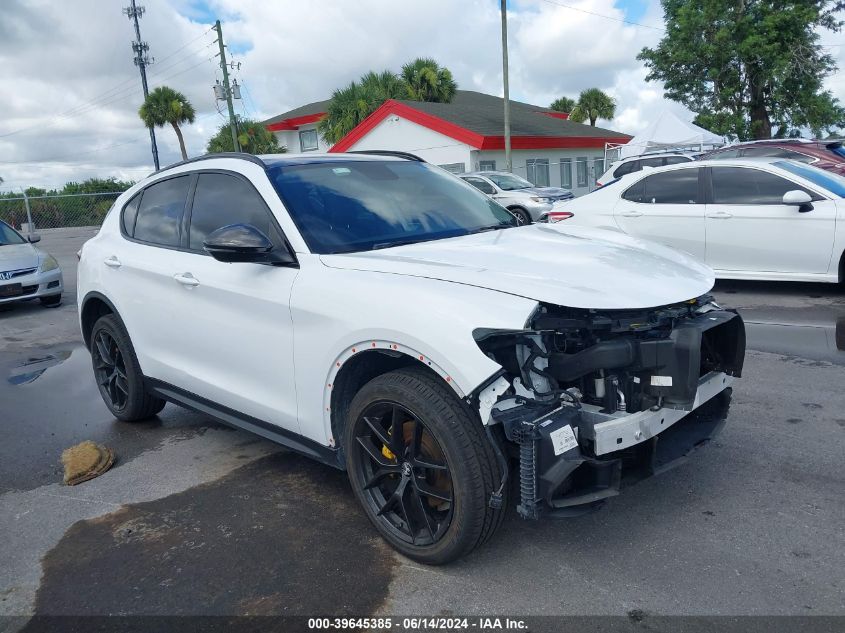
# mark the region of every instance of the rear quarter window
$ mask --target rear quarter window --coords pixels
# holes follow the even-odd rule
[[[161,246],[176,247],[180,246],[181,238],[180,226],[191,179],[190,174],[167,179],[153,184],[144,189],[140,204],[138,208],[133,237],[138,240]]]

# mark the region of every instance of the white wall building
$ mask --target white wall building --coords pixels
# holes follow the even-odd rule
[[[441,103],[389,100],[336,144],[328,145],[316,132],[316,122],[324,115],[328,102],[316,102],[281,115],[264,123],[291,152],[310,151],[329,151],[334,152],[376,149],[409,152],[456,173],[481,170],[502,170],[506,169],[503,132],[503,99],[473,91],[458,91],[452,103]],[[513,172],[540,186],[559,186],[570,189],[577,195],[590,191],[604,170],[605,143],[624,143],[631,137],[614,131],[568,121],[568,115],[537,106],[511,101],[511,136]]]

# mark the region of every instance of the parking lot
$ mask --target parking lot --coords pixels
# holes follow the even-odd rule
[[[738,308],[749,326],[745,375],[736,385],[726,430],[685,465],[625,491],[598,512],[565,521],[524,522],[513,511],[496,537],[478,552],[448,567],[426,568],[403,558],[384,545],[359,509],[343,474],[295,455],[257,437],[222,426],[201,415],[168,405],[156,420],[139,424],[122,424],[110,417],[98,394],[76,324],[75,253],[91,229],[45,231],[40,246],[57,256],[65,274],[65,302],[58,310],[27,303],[0,311],[0,533],[0,614],[25,616],[10,623],[17,628],[31,614],[272,614],[333,615],[402,614],[627,615],[640,623],[658,615],[845,615],[845,475],[842,468],[845,435],[845,287],[809,284],[720,282],[714,293],[721,304]],[[99,478],[76,487],[61,486],[60,451],[86,438],[109,445],[117,454],[116,466]]]

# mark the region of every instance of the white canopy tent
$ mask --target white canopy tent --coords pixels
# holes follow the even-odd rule
[[[618,158],[623,158],[639,155],[649,151],[687,150],[701,150],[722,146],[725,142],[723,138],[698,126],[682,120],[672,112],[666,110],[647,128],[628,142],[622,145],[608,146],[607,150],[618,149]]]

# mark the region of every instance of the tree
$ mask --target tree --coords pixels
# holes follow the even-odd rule
[[[845,123],[845,111],[829,91],[823,90],[823,80],[837,69],[833,57],[818,46],[820,30],[839,31],[843,24],[835,15],[845,7],[844,0],[701,0],[697,2],[682,0],[661,0],[667,26],[666,34],[655,48],[644,48],[638,56],[650,70],[646,80],[663,82],[666,97],[685,105],[697,114],[697,123],[715,132],[743,140],[799,135],[801,128],[810,128],[815,135]]]
[[[576,105],[576,101],[570,97],[562,96],[555,100],[549,107],[551,109],[559,112],[570,113],[573,111]]]
[[[259,122],[248,119],[239,119],[237,123],[238,138],[242,151],[252,154],[263,154],[282,153],[286,152],[286,148],[279,145],[278,138],[263,125]],[[236,151],[233,144],[229,122],[223,124],[208,142],[206,150],[208,153],[231,152]]]
[[[591,126],[595,126],[597,119],[612,119],[615,114],[616,103],[614,99],[596,87],[584,90],[580,93],[578,101],[570,112],[570,120],[581,123],[587,120],[589,120]]]
[[[161,86],[150,92],[139,110],[139,116],[148,127],[162,127],[169,123],[173,127],[178,139],[183,160],[188,160],[183,137],[179,124],[193,123],[195,119],[195,112],[193,107],[183,94],[166,86]]]
[[[406,87],[407,93],[409,98],[416,101],[437,102],[448,103],[453,99],[457,89],[457,85],[454,80],[451,72],[448,68],[440,67],[434,59],[428,58],[418,58],[403,65],[401,75]]]
[[[388,99],[402,99],[407,97],[406,84],[395,74],[388,70],[381,73],[369,72],[357,82],[353,81],[345,87],[334,91],[327,109],[326,115],[318,124],[318,131],[329,143],[336,143],[347,134]]]

